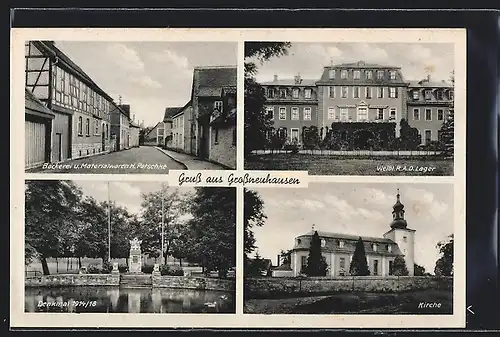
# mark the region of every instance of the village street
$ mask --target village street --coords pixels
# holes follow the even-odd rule
[[[86,158],[68,161],[58,164],[52,164],[48,167],[42,167],[38,169],[29,171],[31,173],[73,173],[77,174],[81,173],[102,174],[127,174],[131,173],[150,174],[166,174],[171,170],[181,170],[186,168],[182,165],[175,161],[158,149],[153,147],[142,146],[134,148],[102,155],[98,155]]]

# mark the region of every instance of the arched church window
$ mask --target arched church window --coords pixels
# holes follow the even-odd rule
[[[326,245],[326,240],[325,239],[321,239],[321,247],[325,247]]]
[[[296,244],[299,245],[301,244],[301,239],[296,239]]]
[[[393,219],[396,219],[396,213],[393,213]]]

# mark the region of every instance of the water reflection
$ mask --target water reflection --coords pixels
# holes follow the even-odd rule
[[[234,294],[225,292],[159,288],[125,288],[92,286],[94,287],[34,288],[25,288],[25,312],[73,312],[77,313],[84,312],[125,313],[200,313],[204,312],[235,313]]]

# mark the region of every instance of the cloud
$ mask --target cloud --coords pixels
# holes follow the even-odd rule
[[[110,188],[113,192],[113,190],[117,191],[117,195],[121,195],[123,193],[127,194],[128,196],[135,197],[140,197],[141,195],[141,190],[137,187],[133,186],[130,184],[126,182],[113,182],[111,183],[110,184]]]
[[[364,195],[364,202],[369,204],[384,205],[389,205],[393,202],[395,202],[395,195],[390,195],[379,189],[375,188],[361,188],[361,189],[353,191],[353,195]]]
[[[106,51],[110,57],[112,57],[117,65],[126,70],[131,71],[142,71],[146,68],[144,64],[136,50],[119,43],[115,43],[108,46]]]
[[[370,62],[379,62],[383,64],[388,63],[389,56],[386,50],[378,46],[373,44],[363,43],[354,43],[352,49],[353,53],[357,56],[358,59]],[[353,61],[356,62],[356,60]]]
[[[405,197],[409,198],[412,202],[411,206],[414,212],[419,215],[425,216],[429,216],[435,220],[439,220],[443,214],[447,211],[449,206],[445,203],[438,200],[433,193],[426,190],[410,187],[405,190]]]
[[[346,221],[351,220],[358,218],[365,219],[371,219],[375,221],[385,217],[378,211],[374,210],[370,210],[360,207],[355,207],[346,200],[331,194],[327,194],[324,198],[325,203],[328,205],[327,207],[337,214],[339,218]]]
[[[152,89],[158,89],[162,88],[162,84],[148,76],[149,75],[141,75],[143,76],[135,77],[131,78],[131,81],[141,86]]]
[[[318,56],[322,58],[323,65],[329,65],[332,60],[335,62],[341,58],[344,52],[338,48],[334,46],[324,46],[320,44],[313,44],[311,45],[298,45],[304,49],[305,47],[304,52],[312,54],[316,54]]]
[[[171,50],[166,49],[161,52],[154,52],[150,53],[150,55],[155,61],[160,62],[172,63],[177,67],[183,69],[187,69],[189,66],[189,62],[187,57],[179,54]]]

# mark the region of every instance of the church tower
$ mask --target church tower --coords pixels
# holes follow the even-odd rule
[[[384,238],[390,239],[396,243],[397,243],[403,255],[410,276],[414,276],[414,244],[415,230],[407,228],[407,222],[405,219],[404,205],[401,203],[399,190],[398,188],[396,198],[396,203],[394,204],[392,213],[393,219],[390,225],[391,229],[384,234]]]

